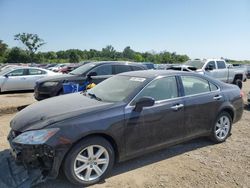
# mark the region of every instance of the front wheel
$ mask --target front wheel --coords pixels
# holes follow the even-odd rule
[[[96,183],[103,179],[108,173],[112,169],[114,162],[114,151],[112,145],[105,139],[101,137],[94,137],[88,138],[83,140],[74,146],[66,157],[64,165],[64,172],[68,180],[75,184],[84,186],[88,186]]]
[[[229,113],[225,112],[222,112],[217,118],[215,123],[211,134],[211,138],[215,143],[219,143],[223,142],[227,139],[230,134],[232,125],[232,119]]]

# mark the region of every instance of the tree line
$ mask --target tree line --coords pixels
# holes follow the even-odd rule
[[[89,50],[85,50],[73,49],[56,51],[40,52],[38,50],[40,47],[46,44],[39,36],[35,34],[25,33],[19,33],[14,36],[14,40],[20,41],[23,44],[24,48],[15,47],[9,48],[7,44],[0,40],[0,63],[62,63],[67,62],[76,63],[82,61],[97,60],[95,61],[117,60],[121,60],[139,62],[167,63],[179,63],[187,61],[190,58],[186,55],[181,55],[174,53],[176,52],[171,53],[166,51],[158,53],[148,52],[137,52],[133,50],[130,46],[125,47],[122,52],[116,51],[112,45],[108,45],[100,50],[91,49]]]

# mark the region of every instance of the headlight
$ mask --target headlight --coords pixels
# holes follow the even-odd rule
[[[45,82],[44,81],[43,86],[48,87],[55,86],[59,83],[57,82]]]
[[[59,128],[53,128],[49,129],[46,129],[30,131],[25,132],[21,134],[14,139],[13,140],[14,143],[31,145],[42,144],[44,143],[55,134],[59,131]]]

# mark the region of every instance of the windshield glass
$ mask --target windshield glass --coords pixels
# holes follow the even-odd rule
[[[83,65],[70,72],[69,74],[77,75],[81,75],[86,74],[89,70],[95,66],[95,64],[93,63],[89,63],[84,65]]]
[[[2,76],[11,71],[11,70],[15,70],[12,68],[7,68],[3,70],[0,72],[1,77]]]
[[[185,64],[185,65],[192,66],[198,69],[200,69],[204,66],[205,62],[200,60],[196,60],[192,61],[187,61]]]
[[[87,93],[91,96],[95,95],[95,98],[97,98],[102,101],[109,102],[119,102],[123,101],[138,88],[143,85],[146,80],[146,78],[137,77],[123,76],[114,76],[102,82],[93,88],[87,91]]]

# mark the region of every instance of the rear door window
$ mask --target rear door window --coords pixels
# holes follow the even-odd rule
[[[217,61],[217,65],[218,69],[225,69],[226,67],[225,62],[223,61]]]
[[[129,65],[113,65],[114,69],[114,74],[119,74],[120,73],[132,71]]]
[[[46,72],[42,70],[36,69],[29,69],[29,75],[37,75],[46,74]]]
[[[210,92],[210,86],[208,81],[204,79],[192,76],[181,76],[182,81],[184,89],[184,91],[186,96],[191,95],[199,94],[207,92]]]
[[[133,71],[144,70],[143,68],[136,66],[130,66]]]
[[[91,72],[96,72],[97,74],[97,76],[106,75],[112,75],[112,66],[110,65],[101,65],[91,70]]]

